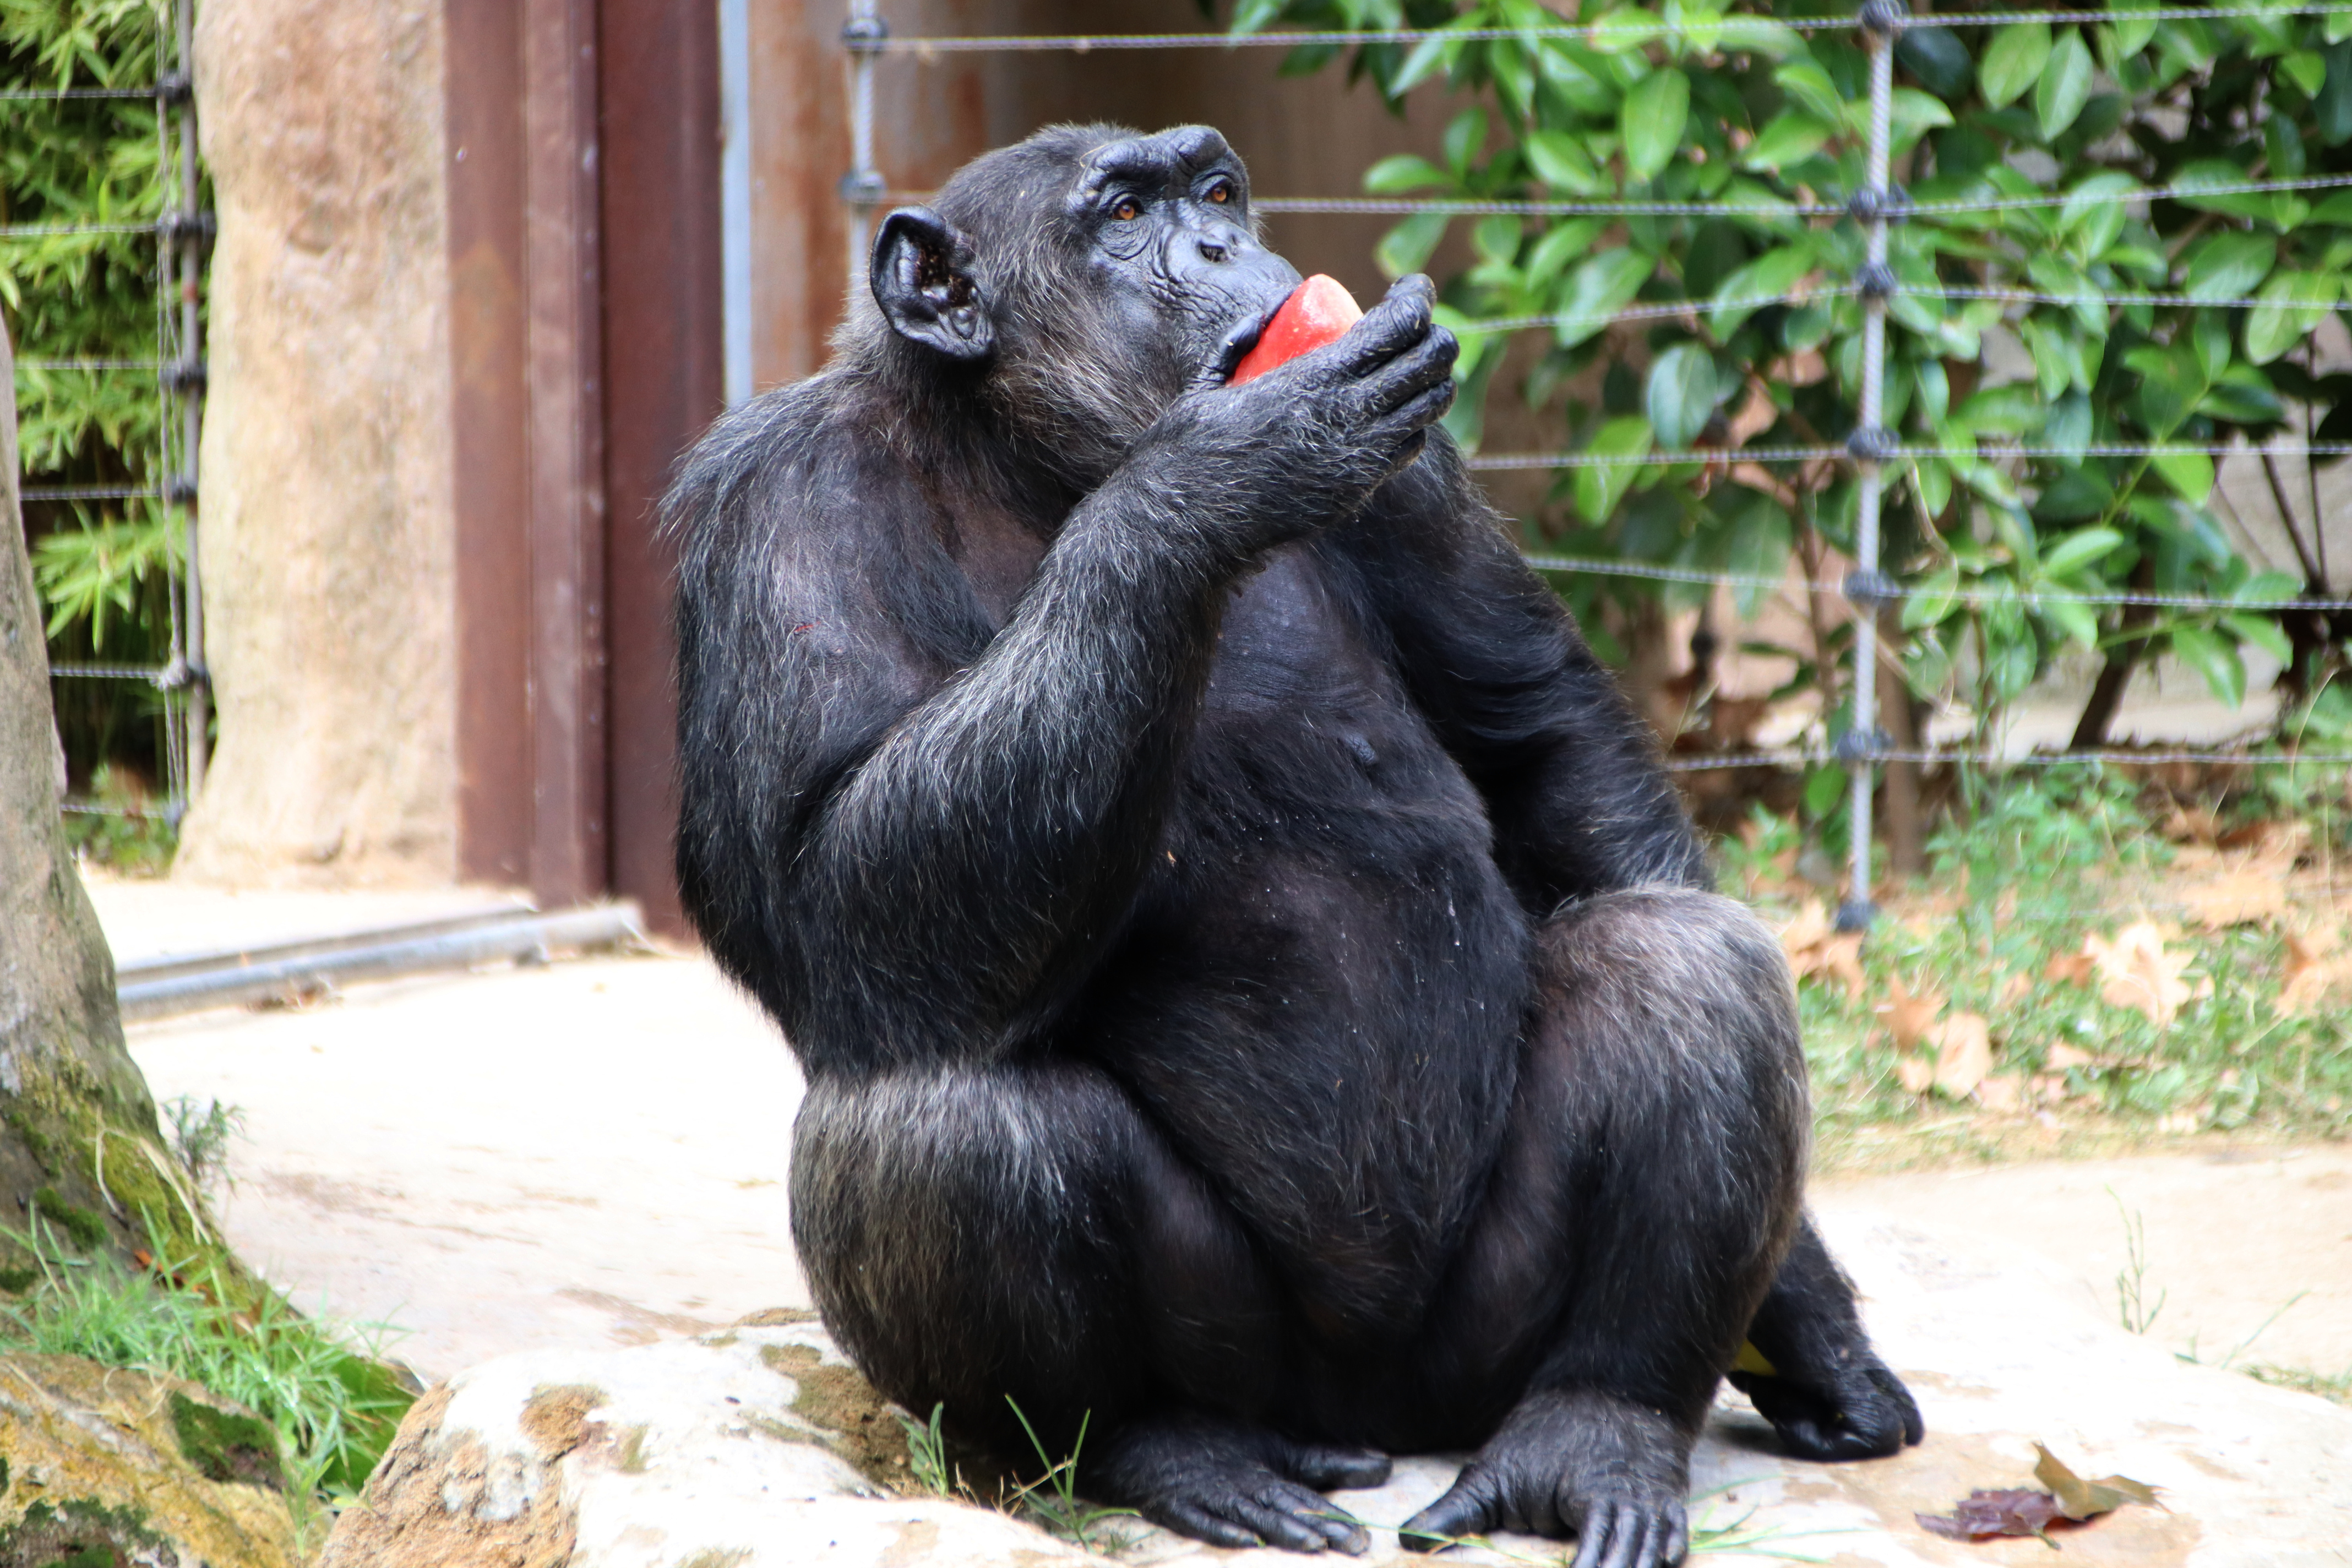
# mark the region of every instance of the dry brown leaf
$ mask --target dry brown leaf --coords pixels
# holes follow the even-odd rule
[[[2108,1005],[2140,1011],[2159,1027],[2168,1026],[2194,992],[2180,977],[2191,961],[2190,955],[2167,950],[2163,931],[2153,922],[2140,921],[2124,928],[2111,940],[2087,935],[2083,951],[2091,960],[2101,984],[2100,996]]]
[[[2088,952],[2055,954],[2045,966],[2044,978],[2054,984],[2087,984],[2094,972],[2094,961]]]
[[[2251,868],[2229,872],[2212,880],[2183,889],[2179,896],[2192,921],[2209,931],[2218,931],[2235,925],[2265,923],[2284,917],[2289,910],[2285,886],[2277,872]]]
[[[2219,834],[2218,815],[2210,807],[2190,807],[2176,806],[2159,826],[2163,836],[2176,842],[2209,847],[2214,846]]]
[[[2331,994],[2352,984],[2352,953],[2336,952],[2342,933],[2337,926],[2328,925],[2285,936],[2281,993],[2274,1005],[2278,1016],[2312,1011]]]
[[[1927,1038],[1937,1047],[1933,1086],[1954,1100],[1964,1099],[1975,1091],[1991,1069],[1993,1058],[1987,1020],[1979,1015],[1959,1011],[1932,1028]]]
[[[1764,382],[1752,374],[1748,381],[1748,396],[1727,424],[1728,445],[1736,447],[1744,447],[1756,437],[1769,429],[1780,418],[1780,412],[1774,404]]]
[[[1936,1065],[1932,1059],[1916,1056],[1906,1056],[1898,1058],[1896,1065],[1897,1077],[1906,1092],[1915,1095],[1923,1095],[1933,1086],[1936,1076]]]
[[[2105,1065],[2097,1057],[2059,1042],[2049,1047],[2045,1054],[2046,1064],[2049,1068],[2059,1071],[2071,1068],[2089,1068]]]
[[[1809,900],[1781,931],[1780,940],[1795,977],[1819,973],[1833,978],[1843,984],[1850,999],[1860,999],[1867,984],[1860,963],[1863,933],[1836,933],[1820,900]]]
[[[2034,987],[2031,974],[2021,971],[2011,973],[2004,981],[1997,996],[1996,1005],[2005,1008],[2027,996]]]
[[[2004,1113],[2015,1111],[2021,1108],[2024,1085],[2020,1079],[2005,1076],[1985,1077],[1977,1087],[1976,1093],[1979,1102],[1986,1110]]]
[[[1874,1010],[1885,1017],[1897,1051],[1910,1053],[1924,1040],[1944,1005],[1942,998],[1931,993],[1916,996],[1911,994],[1900,977],[1889,979],[1889,1001],[1880,1004]]]

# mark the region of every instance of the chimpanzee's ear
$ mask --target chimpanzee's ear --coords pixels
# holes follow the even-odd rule
[[[914,206],[893,210],[879,226],[871,258],[871,288],[883,314],[898,334],[953,360],[973,363],[988,357],[993,347],[992,325],[985,300],[971,271],[973,258],[971,241],[929,207]]]

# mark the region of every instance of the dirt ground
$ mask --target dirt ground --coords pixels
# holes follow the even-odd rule
[[[245,1135],[231,1146],[224,1221],[237,1248],[308,1307],[401,1331],[392,1348],[430,1379],[509,1350],[632,1342],[807,1299],[790,1248],[785,1177],[799,1078],[772,1028],[698,956],[612,957],[357,987],[336,1000],[294,1011],[226,1010],[132,1027],[131,1048],[159,1099],[217,1100],[241,1109]],[[2056,1272],[2086,1307],[2113,1321],[2134,1224],[2142,1237],[2138,1280],[2153,1341],[2207,1363],[2272,1363],[2335,1375],[2352,1370],[2352,1147],[2234,1145],[2219,1140],[2135,1157],[2024,1163],[1833,1178],[1815,1184],[1814,1204],[1838,1225],[1882,1217]],[[165,885],[100,885],[100,913],[124,952],[250,941],[443,912],[463,900],[429,896],[209,895]]]

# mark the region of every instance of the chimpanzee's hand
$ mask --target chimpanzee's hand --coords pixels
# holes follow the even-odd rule
[[[1454,395],[1450,374],[1459,348],[1451,332],[1433,323],[1434,286],[1416,274],[1402,279],[1341,338],[1236,388],[1222,384],[1248,337],[1238,332],[1201,385],[1177,401],[1146,441],[1151,470],[1164,486],[1171,479],[1191,526],[1217,530],[1226,542],[1251,552],[1299,537],[1353,513],[1376,487],[1419,453],[1429,426],[1444,416]]]

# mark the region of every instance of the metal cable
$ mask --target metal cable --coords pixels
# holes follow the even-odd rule
[[[49,672],[53,679],[137,679],[147,681],[160,687],[165,685],[172,672],[172,666],[140,666],[68,662],[50,664]]]
[[[0,89],[0,102],[15,101],[43,102],[65,100],[152,100],[160,96],[157,87],[140,88],[70,88],[56,89]]]
[[[2011,757],[1994,752],[1943,748],[1912,749],[1873,749],[1866,758],[1871,763],[1906,763],[1927,765],[1949,763],[1997,768],[2061,766],[2080,763],[2108,765],[2155,765],[2186,763],[2262,766],[2325,765],[2352,764],[2352,752],[2264,753],[2195,749],[2142,752],[2109,748],[2065,752],[2032,752]],[[1748,752],[1666,758],[1664,770],[1674,773],[1716,771],[1755,766],[1786,767],[1849,764],[1850,760],[1824,748],[1784,748]]]
[[[2304,611],[2327,613],[2352,611],[2352,598],[2305,597],[2287,599],[2216,599],[2207,595],[2129,592],[2003,591],[1960,587],[1937,590],[1884,584],[1874,589],[1874,596],[1895,601],[1942,598],[1975,605],[2011,603],[2031,607],[2043,604],[2068,603],[2110,606],[2132,605],[2220,613]],[[1709,571],[1601,558],[1581,558],[1531,552],[1523,557],[1537,571],[1770,590],[1788,588],[1842,597],[1846,588],[1843,583],[1790,580],[1784,576]]]
[[[1528,27],[1423,28],[1272,31],[1241,35],[1201,32],[894,37],[861,45],[860,52],[919,56],[992,52],[1092,52],[1097,50],[1330,47],[1421,44],[1433,39],[1454,42],[1639,40],[1678,36],[1719,39],[1726,31],[1770,27],[1799,33],[1853,29],[1857,21],[1851,16],[1784,19],[1750,14],[1727,14],[1702,23],[1675,23],[1644,17],[1640,21]],[[1905,16],[1903,26],[1963,27],[2040,21],[2049,25],[2222,19],[2236,17],[2337,15],[2352,12],[2352,5],[2323,4],[2165,8],[2149,10],[1983,12]]]
[[[1602,312],[1561,313],[1475,320],[1454,328],[1457,333],[1489,333],[1570,325],[1667,319],[1738,310],[1755,310],[1776,306],[1803,304],[1816,299],[1852,297],[1862,292],[1859,284],[1826,285],[1808,291],[1720,300],[1691,300],[1642,304]]]
[[[9,224],[0,225],[0,239],[58,237],[85,234],[98,235],[117,234],[156,234],[161,226],[156,221],[142,223],[122,223]]]
[[[18,369],[79,372],[155,371],[162,369],[163,361],[143,359],[19,358],[15,362]]]
[[[70,486],[33,486],[22,488],[20,497],[26,501],[69,501],[160,498],[162,491],[154,487]]]
[[[1924,459],[1986,461],[2004,458],[2056,458],[2076,462],[2087,457],[2118,458],[2197,456],[2222,458],[2238,456],[2337,457],[2352,455],[2352,442],[2292,442],[2263,446],[2182,443],[2089,443],[2081,447],[2006,446],[1982,449],[1901,444],[1884,450],[1883,460]],[[1622,466],[1720,465],[1745,462],[1775,463],[1852,459],[1853,454],[1846,447],[1813,446],[1806,447],[1677,448],[1623,453],[1553,453],[1484,454],[1465,458],[1465,466],[1475,470],[1500,471]]]

